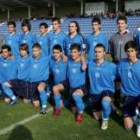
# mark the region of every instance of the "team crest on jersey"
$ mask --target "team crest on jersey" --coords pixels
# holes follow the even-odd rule
[[[57,43],[57,39],[56,38],[53,42],[56,44]]]
[[[6,67],[9,65],[7,63],[3,63],[3,66]]]
[[[96,46],[97,44],[97,42],[93,42],[93,46]]]
[[[42,41],[39,41],[39,44],[42,45]]]
[[[20,67],[23,67],[25,65],[22,63],[21,62]]]
[[[128,71],[128,77],[131,78],[132,78],[132,74],[131,71]]]
[[[9,40],[8,43],[11,44],[11,40]]]
[[[74,68],[72,68],[72,73],[76,73],[76,69]]]
[[[37,68],[37,64],[34,64],[33,67],[34,68],[36,69]]]
[[[96,78],[99,78],[100,77],[100,73],[98,72],[96,72],[95,75]]]
[[[60,73],[60,70],[59,69],[55,69],[55,73],[58,73],[56,74]]]
[[[26,43],[26,40],[23,40],[23,43]]]

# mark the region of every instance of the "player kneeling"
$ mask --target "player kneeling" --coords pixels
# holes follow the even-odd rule
[[[53,48],[53,56],[50,63],[50,69],[54,79],[53,78],[54,83],[53,90],[55,105],[54,113],[52,113],[56,116],[60,115],[61,107],[60,102],[61,104],[61,95],[68,86],[66,76],[67,62],[64,62],[62,59],[63,54],[62,53],[62,49],[60,45],[55,45]]]
[[[105,59],[105,54],[106,54],[104,45],[100,44],[97,44],[95,47],[94,52],[95,50],[95,60],[90,61],[88,64],[88,73],[90,84],[90,99],[92,107],[93,115],[94,118],[98,120],[101,119],[102,119],[102,123],[101,128],[102,130],[106,130],[108,127],[108,121],[111,111],[111,98],[115,90],[114,81],[116,77],[116,67],[113,63],[106,60]]]
[[[135,43],[134,41],[130,41],[126,43],[125,47],[125,51],[128,58],[121,60],[118,66],[118,74],[121,80],[121,92],[122,92],[124,96],[123,109],[124,125],[127,130],[130,130],[133,126],[135,118],[136,112],[135,113],[136,107],[137,107],[140,100],[140,71],[139,73],[140,67],[140,61],[138,57],[138,48]],[[138,122],[137,131],[137,136],[140,137],[140,121]],[[138,114],[140,113],[138,112],[137,112]]]
[[[86,92],[85,85],[85,70],[82,69],[81,55],[80,50],[81,52],[81,46],[78,44],[72,44],[70,48],[71,52],[71,57],[69,58],[68,65],[68,74],[67,72],[69,83],[70,88],[71,104],[72,106],[76,106],[76,107],[78,110],[78,114],[76,114],[75,122],[76,121],[78,123],[83,121],[83,115],[84,105],[82,97],[83,97]]]

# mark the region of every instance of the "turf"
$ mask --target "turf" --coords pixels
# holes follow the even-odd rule
[[[53,117],[51,112],[44,116],[40,116],[34,120],[31,121],[24,125],[20,125],[18,126],[10,132],[6,134],[0,136],[0,140],[132,140],[137,139],[136,134],[136,130],[135,126],[134,129],[129,131],[124,130],[123,126],[122,117],[119,116],[115,114],[112,114],[109,123],[109,130],[105,131],[100,130],[100,122],[97,121],[92,118],[90,109],[87,109],[84,113],[84,121],[80,124],[76,124],[74,121],[74,116],[69,109],[65,108],[62,112],[61,116],[57,117]],[[27,105],[20,102],[20,103],[12,107],[7,106],[1,99],[0,101],[0,129],[4,128],[8,126],[32,115],[38,113],[38,109],[33,108],[32,105],[28,104]]]

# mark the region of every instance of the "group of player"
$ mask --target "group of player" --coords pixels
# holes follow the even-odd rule
[[[10,105],[15,105],[18,101],[16,95],[20,95],[23,99],[25,103],[31,101],[35,107],[41,106],[40,114],[46,114],[47,104],[49,93],[48,86],[52,92],[55,104],[53,115],[58,116],[60,115],[63,105],[63,96],[68,89],[69,93],[69,103],[76,115],[74,120],[78,123],[83,122],[83,114],[85,107],[83,99],[84,96],[88,96],[89,102],[92,109],[93,117],[98,120],[102,119],[101,129],[105,131],[108,127],[108,122],[112,109],[112,98],[115,107],[120,107],[120,87],[124,97],[123,105],[122,109],[124,121],[124,125],[127,130],[132,128],[137,115],[139,115],[138,107],[140,99],[140,74],[139,70],[140,66],[140,61],[138,57],[139,49],[133,38],[133,35],[126,30],[127,26],[127,18],[121,15],[117,20],[118,32],[111,36],[109,42],[105,34],[101,32],[101,20],[97,17],[93,18],[92,23],[93,32],[85,39],[81,36],[79,26],[76,21],[71,21],[69,24],[69,32],[67,36],[62,30],[61,32],[61,24],[59,18],[53,18],[52,23],[53,31],[47,34],[48,26],[46,23],[41,23],[39,27],[40,29],[40,35],[35,36],[31,32],[31,26],[29,20],[23,20],[22,25],[23,35],[16,34],[16,25],[14,21],[9,21],[8,23],[9,35],[5,35],[5,45],[3,45],[1,49],[0,66],[0,78],[1,88],[4,93],[5,102],[10,102]],[[113,62],[105,60],[108,54],[112,54]],[[140,122],[138,121],[137,137],[140,137]]]

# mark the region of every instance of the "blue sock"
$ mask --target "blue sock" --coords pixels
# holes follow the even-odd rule
[[[103,112],[102,115],[103,113],[102,118],[104,120],[108,120],[111,112],[111,103],[108,101],[104,99],[102,101],[102,106],[103,110],[101,111]]]
[[[74,94],[73,93],[73,98],[76,104],[76,106],[78,109],[78,110],[79,113],[83,113],[83,109],[84,109],[82,97],[78,96],[80,95]]]
[[[42,108],[46,108],[47,107],[47,103],[48,97],[45,91],[45,90],[38,92],[40,93],[40,95],[39,93],[40,97]]]
[[[60,108],[60,104],[61,96],[59,93],[58,95],[54,95],[55,107],[56,108]]]
[[[8,95],[10,99],[15,100],[16,98],[12,90],[8,87],[4,85],[2,85],[2,87],[6,95]]]

